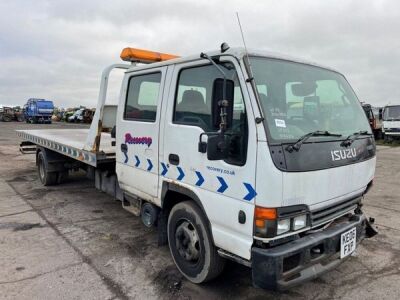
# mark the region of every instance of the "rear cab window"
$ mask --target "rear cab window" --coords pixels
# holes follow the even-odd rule
[[[161,78],[161,72],[157,72],[155,73],[133,76],[129,79],[126,99],[125,103],[124,116],[124,120],[132,120],[150,122],[155,122],[157,111],[157,103],[159,98]]]

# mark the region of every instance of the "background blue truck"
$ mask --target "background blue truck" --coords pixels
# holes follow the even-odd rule
[[[53,102],[48,100],[42,99],[30,98],[27,102],[24,107],[25,117],[27,123],[49,123],[49,125],[52,121],[51,118],[53,114],[54,108]]]

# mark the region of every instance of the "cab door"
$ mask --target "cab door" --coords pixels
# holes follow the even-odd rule
[[[116,145],[118,148],[116,158],[116,169],[120,186],[125,191],[152,202],[157,202],[159,162],[159,131],[160,115],[164,85],[167,67],[162,67],[143,71],[139,71],[126,75],[123,86],[123,89],[118,110],[116,132]]]
[[[199,136],[206,132],[217,132],[218,128],[213,123],[211,114],[213,86],[214,80],[222,78],[221,74],[216,67],[205,60],[190,62],[175,66],[171,81],[167,105],[164,105],[162,113],[166,121],[161,123],[161,142],[163,146],[160,164],[161,183],[165,181],[191,190],[199,199],[211,224],[214,241],[217,246],[242,257],[250,258],[250,251],[253,240],[253,224],[254,204],[257,193],[255,183],[256,152],[257,144],[255,124],[249,97],[244,82],[244,78],[235,59],[226,58],[226,63],[219,64],[226,73],[228,80],[232,80],[235,84],[234,95],[234,113],[232,126],[227,132],[232,135],[230,153],[228,159],[209,161],[206,153],[199,152]],[[245,213],[246,220],[238,222],[238,215]],[[203,141],[207,141],[207,136],[203,136]]]

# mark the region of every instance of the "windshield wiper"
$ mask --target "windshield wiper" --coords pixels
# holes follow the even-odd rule
[[[347,137],[346,139],[342,141],[340,145],[343,147],[347,147],[351,145],[358,137],[362,135],[366,135],[371,136],[372,134],[365,130],[363,131],[359,131],[352,134]]]
[[[293,144],[287,146],[286,149],[289,152],[293,152],[293,150],[298,151],[303,143],[311,137],[316,136],[333,136],[338,137],[342,136],[341,134],[337,134],[331,133],[327,131],[323,131],[317,130],[318,131],[311,132],[302,136]]]

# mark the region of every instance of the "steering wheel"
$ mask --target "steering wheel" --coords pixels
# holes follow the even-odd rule
[[[184,116],[180,118],[179,121],[180,122],[187,124],[194,125],[200,127],[204,130],[207,131],[209,127],[203,119],[199,117],[195,116]]]

